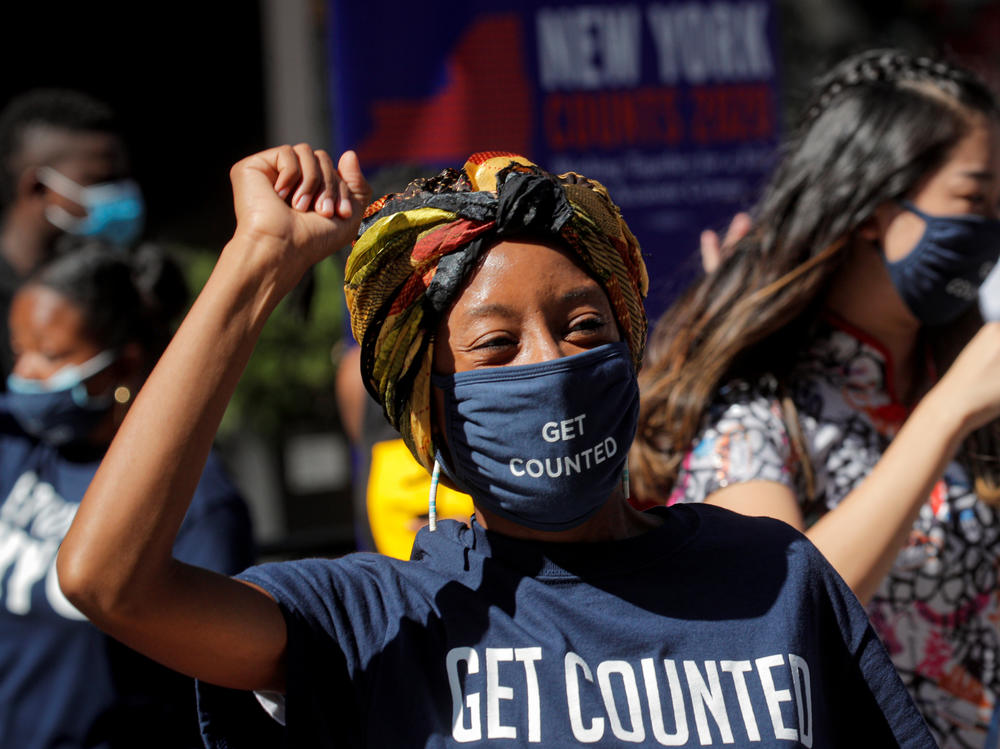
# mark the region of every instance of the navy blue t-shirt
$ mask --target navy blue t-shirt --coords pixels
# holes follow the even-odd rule
[[[99,455],[58,449],[24,435],[0,404],[0,727],[0,746],[21,749],[148,747],[188,747],[199,743],[192,680],[163,667],[129,649],[98,631],[61,595],[56,576],[54,557],[99,463]],[[238,572],[253,562],[254,553],[248,508],[215,456],[208,463],[173,550],[179,560],[229,574]]]
[[[204,734],[210,747],[232,749],[261,746],[317,747],[439,747],[472,744],[577,747],[582,745],[843,747],[848,745],[930,747],[935,745],[854,595],[809,541],[789,526],[771,519],[747,518],[712,506],[658,508],[664,525],[636,538],[606,543],[556,544],[521,541],[448,520],[436,532],[420,531],[409,563],[363,552],[335,560],[310,560],[262,565],[241,576],[272,593],[283,611],[288,630],[284,730],[253,702],[253,695],[198,684]]]

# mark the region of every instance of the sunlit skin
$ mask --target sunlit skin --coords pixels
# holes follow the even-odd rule
[[[41,285],[29,284],[20,290],[13,299],[9,319],[11,342],[15,358],[13,373],[30,380],[45,380],[66,366],[84,364],[105,349],[88,331],[83,311],[53,289]],[[86,380],[88,394],[96,396],[108,393],[117,385],[127,384],[134,389],[138,388],[140,356],[137,345],[131,343],[110,366]],[[96,446],[110,443],[122,414],[113,409],[88,438]]]
[[[439,375],[491,367],[534,364],[580,353],[598,346],[621,340],[616,321],[603,288],[563,251],[539,244],[520,242],[501,242],[488,252],[439,327],[435,336],[434,367]],[[658,518],[633,510],[618,488],[595,516],[576,528],[560,532],[540,531],[525,527],[477,507],[477,520],[485,527],[514,537],[553,541],[592,541],[631,537],[659,524]],[[434,392],[436,420],[441,425],[444,405],[439,390]]]

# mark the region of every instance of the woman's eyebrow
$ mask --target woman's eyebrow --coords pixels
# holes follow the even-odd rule
[[[565,292],[561,296],[561,300],[566,302],[585,301],[592,301],[596,302],[605,296],[605,292],[597,284],[576,287]]]
[[[462,315],[476,319],[499,316],[504,317],[513,317],[515,313],[514,309],[510,306],[499,303],[486,303],[469,308],[464,311]]]
[[[974,179],[982,181],[993,181],[996,177],[995,173],[991,170],[969,170],[967,171],[960,172],[960,176]]]

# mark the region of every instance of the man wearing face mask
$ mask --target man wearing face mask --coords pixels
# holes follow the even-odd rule
[[[8,340],[7,318],[12,296],[22,280],[55,254],[60,238],[68,234],[95,238],[126,248],[137,239],[143,228],[145,209],[139,186],[131,180],[127,152],[113,112],[107,105],[83,93],[65,90],[32,89],[11,101],[0,115],[0,322],[0,384],[11,370],[13,360]]]

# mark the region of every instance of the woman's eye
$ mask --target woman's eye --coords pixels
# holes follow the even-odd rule
[[[496,336],[484,340],[477,343],[473,348],[480,350],[496,350],[506,348],[517,344],[510,336]]]
[[[968,203],[974,213],[985,216],[989,218],[993,218],[1000,215],[1000,206],[995,203],[992,198],[983,193],[974,193],[962,197],[962,200]]]
[[[570,326],[570,333],[578,333],[589,334],[599,331],[605,327],[607,323],[602,317],[587,317],[573,322]]]

